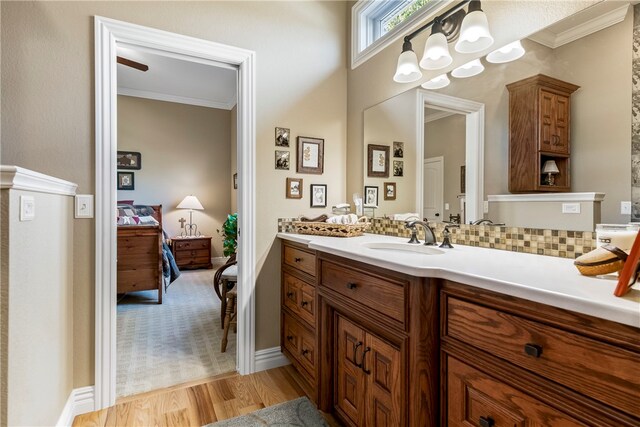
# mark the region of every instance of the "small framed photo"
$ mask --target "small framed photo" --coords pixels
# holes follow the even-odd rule
[[[238,188],[237,179],[237,173],[234,173],[233,176],[233,188],[236,189]]]
[[[301,199],[303,196],[303,179],[295,178],[286,178],[286,198],[291,199]]]
[[[134,172],[117,172],[117,190],[134,190]]]
[[[396,200],[396,183],[394,182],[386,182],[383,184],[384,192],[384,200]]]
[[[275,153],[275,169],[278,170],[289,170],[290,168],[290,152],[288,151],[284,151],[276,150]]]
[[[466,191],[466,165],[462,165],[461,167],[460,174],[460,193],[465,195]]]
[[[275,145],[279,147],[289,147],[290,131],[291,130],[287,128],[277,127],[275,129]]]
[[[141,152],[118,151],[117,154],[116,161],[117,169],[137,170],[141,169]]]
[[[404,150],[404,142],[393,141],[393,157],[398,158],[403,158]]]
[[[393,161],[393,176],[396,177],[401,177],[403,176],[404,168],[403,161]]]
[[[367,177],[376,177],[389,178],[389,157],[390,147],[381,145],[368,144],[368,164]]]
[[[310,190],[311,198],[310,207],[314,208],[317,207],[327,207],[327,185],[323,184],[310,184]]]
[[[297,173],[319,174],[323,173],[324,141],[324,139],[298,136],[297,141]]]
[[[378,187],[376,186],[365,186],[364,189],[364,205],[373,205],[378,206]]]

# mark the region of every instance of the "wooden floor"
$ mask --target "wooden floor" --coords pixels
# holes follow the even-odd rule
[[[77,416],[72,426],[200,426],[213,422],[249,413],[259,409],[294,399],[305,394],[298,384],[298,375],[290,365],[245,376],[241,376],[236,373],[130,397],[119,399],[115,406],[99,411]]]

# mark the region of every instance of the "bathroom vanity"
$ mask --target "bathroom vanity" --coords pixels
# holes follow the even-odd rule
[[[280,233],[283,250],[282,349],[308,383],[310,394],[320,408],[352,426],[500,426],[551,425],[634,426],[640,424],[640,298],[636,290],[622,300],[611,295],[615,283],[578,276],[570,260],[463,246],[426,253],[408,252],[402,246],[404,239],[374,235],[343,239]]]

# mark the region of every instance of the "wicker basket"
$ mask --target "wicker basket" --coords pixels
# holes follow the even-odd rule
[[[356,224],[335,224],[324,222],[314,222],[294,221],[293,224],[297,233],[303,234],[336,237],[355,237],[363,235],[364,231],[369,228],[369,223],[367,217],[361,217]]]

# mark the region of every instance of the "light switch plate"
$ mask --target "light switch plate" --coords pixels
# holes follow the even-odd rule
[[[580,214],[581,210],[581,206],[580,203],[563,203],[562,206],[562,213],[565,214]]]
[[[629,201],[622,201],[620,206],[620,213],[624,215],[631,215],[631,202]]]
[[[484,201],[483,204],[483,213],[489,213],[489,201]]]
[[[35,216],[35,200],[33,196],[20,196],[20,213],[19,217],[20,221],[30,221],[34,220]]]
[[[444,205],[444,209],[447,210],[451,209],[450,208],[449,203],[445,203]]]
[[[94,201],[93,195],[75,195],[75,218],[93,218],[93,199]]]

